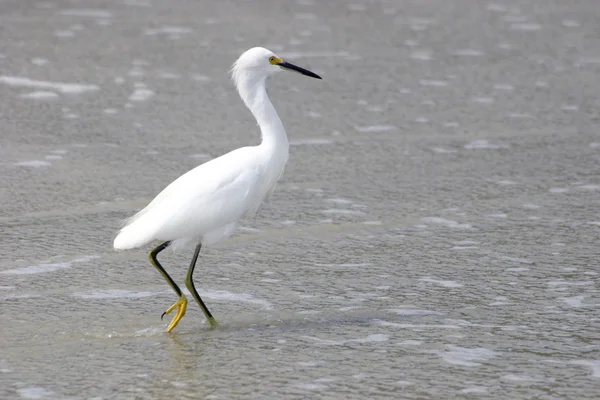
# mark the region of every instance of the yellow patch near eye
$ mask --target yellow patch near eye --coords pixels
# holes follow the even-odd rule
[[[269,60],[272,65],[277,65],[283,62],[284,61],[279,58],[274,56],[270,56],[272,57],[269,57]]]

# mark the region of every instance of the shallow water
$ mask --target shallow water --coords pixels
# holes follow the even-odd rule
[[[595,399],[600,382],[598,247],[600,233],[600,143],[597,104],[600,41],[596,33],[600,10],[594,0],[565,4],[530,1],[356,2],[337,4],[305,0],[293,2],[189,2],[175,6],[148,0],[6,3],[0,4],[3,32],[0,42],[0,94],[4,100],[0,122],[0,399],[169,398],[370,398]],[[270,93],[291,137],[291,160],[273,199],[255,219],[243,221],[234,237],[202,252],[194,281],[220,325],[211,330],[192,300],[180,325],[169,335],[160,316],[176,297],[147,261],[145,249],[116,253],[110,246],[121,221],[147,203],[165,184],[202,161],[258,140],[256,128],[228,79],[228,67],[242,50],[261,44],[324,76],[323,82],[283,73],[270,82]],[[181,284],[192,252],[163,252],[161,261]]]

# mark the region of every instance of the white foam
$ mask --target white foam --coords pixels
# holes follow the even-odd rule
[[[600,226],[600,221],[590,221],[585,224],[591,225]]]
[[[448,83],[447,81],[435,80],[420,80],[419,83],[424,86],[430,86],[439,87],[443,87],[448,85]]]
[[[89,17],[94,18],[108,18],[112,17],[112,13],[104,10],[96,9],[70,9],[66,10],[59,11],[59,14],[67,16]]]
[[[267,300],[259,299],[249,294],[243,293],[234,293],[226,291],[208,291],[204,290],[202,295],[210,299],[217,300],[223,300],[228,301],[248,303],[260,305],[265,309],[272,309],[272,305]]]
[[[356,210],[340,209],[329,209],[320,211],[324,214],[345,215],[365,215],[365,213],[361,211]]]
[[[54,398],[55,393],[53,391],[46,389],[42,387],[27,387],[25,388],[21,388],[16,390],[20,397],[26,399],[35,399]]]
[[[591,369],[591,373],[594,378],[600,378],[600,360],[573,360],[568,363],[575,365],[579,365],[588,367]]]
[[[196,153],[198,154],[193,154],[189,155],[190,158],[199,159],[206,159],[211,158],[211,156],[210,154],[202,153]]]
[[[35,57],[37,58],[32,58],[31,61],[32,64],[40,66],[46,65],[49,61],[47,59],[41,58],[39,58]]]
[[[447,280],[439,280],[428,277],[424,277],[424,278],[419,279],[420,281],[437,284],[443,287],[450,288],[455,288],[462,287],[463,285],[455,281]]]
[[[432,52],[427,50],[419,50],[411,53],[409,56],[412,59],[424,61],[427,61],[432,60]]]
[[[306,367],[311,367],[324,366],[328,364],[326,361],[319,360],[316,360],[312,361],[302,362],[297,362],[298,365]]]
[[[490,97],[475,97],[471,99],[473,100],[471,101],[482,104],[489,104],[494,102],[494,99]]]
[[[589,145],[590,148],[600,148],[600,142],[591,142]]]
[[[560,299],[562,300],[567,304],[570,306],[579,308],[580,307],[584,306],[582,303],[584,299],[584,296],[573,296],[575,297],[564,298]]]
[[[374,334],[366,337],[365,338],[353,339],[348,340],[347,342],[358,343],[373,343],[384,342],[389,340],[389,336],[384,334]]]
[[[572,20],[562,20],[561,22],[562,26],[572,28],[580,27],[581,25],[578,21]]]
[[[451,250],[459,251],[468,250],[472,250],[480,248],[477,246],[454,246],[450,248],[452,249]]]
[[[106,114],[116,114],[120,111],[118,109],[112,108],[108,108],[103,110],[103,112]]]
[[[534,117],[530,114],[528,113],[521,113],[513,112],[508,114],[508,115],[510,118],[521,119],[530,118]]]
[[[40,160],[32,160],[28,161],[24,161],[13,164],[16,166],[32,167],[34,168],[47,167],[53,165],[49,162]]]
[[[70,37],[74,36],[74,32],[73,32],[69,30],[59,30],[54,32],[54,36],[59,37]]]
[[[354,11],[361,12],[366,10],[367,9],[365,5],[363,4],[348,4],[347,7],[349,10]]]
[[[328,387],[327,386],[314,383],[302,382],[294,384],[294,386],[300,389],[313,391],[326,389]]]
[[[51,91],[36,91],[28,93],[22,94],[19,97],[24,98],[42,100],[51,99],[55,99],[59,97],[60,96],[56,93]]]
[[[530,260],[525,258],[519,257],[502,256],[502,259],[528,265],[534,264],[534,262]]]
[[[144,70],[139,67],[133,67],[128,73],[129,76],[136,77],[140,77],[145,75],[145,74]]]
[[[501,379],[506,380],[518,382],[535,382],[539,380],[539,378],[536,378],[529,375],[521,374],[508,374],[503,376],[502,375]]]
[[[84,299],[109,299],[132,298],[140,298],[154,296],[159,293],[155,292],[145,292],[147,291],[135,292],[124,290],[111,289],[109,290],[100,290],[88,292],[76,292],[72,294],[72,296]]]
[[[484,53],[480,51],[472,49],[459,49],[461,50],[457,50],[454,54],[460,56],[470,56],[475,57],[482,56]]]
[[[450,364],[468,367],[472,367],[482,365],[475,361],[485,361],[493,358],[498,354],[491,350],[483,348],[464,348],[452,345],[447,345],[448,350],[438,353],[444,361]]]
[[[316,20],[317,18],[317,16],[316,15],[312,13],[301,12],[299,13],[294,13],[294,18],[298,19],[307,20]],[[270,48],[272,47],[271,45]]]
[[[362,344],[377,343],[384,342],[389,340],[389,336],[384,334],[374,334],[368,336],[364,338],[351,339],[345,340],[332,340],[322,339],[315,337],[308,336],[304,336],[304,338],[310,339],[315,341],[319,344],[324,345],[344,345],[348,343],[357,343]]]
[[[445,122],[443,125],[443,126],[448,127],[458,127],[459,125],[459,123],[458,122],[450,121],[449,122]]]
[[[211,78],[205,75],[196,74],[192,76],[192,79],[199,82],[208,82],[212,80]]]
[[[473,386],[460,390],[459,393],[464,394],[484,394],[488,392],[488,388],[484,386]]]
[[[361,127],[357,126],[356,129],[357,131],[367,133],[374,133],[390,131],[396,129],[395,126],[389,125],[372,125],[368,126],[363,126]]]
[[[600,64],[600,58],[581,58],[574,64],[577,66],[590,65],[588,64],[595,65]]]
[[[70,261],[55,263],[42,264],[13,269],[2,271],[0,271],[0,274],[11,275],[27,275],[34,274],[51,272],[62,269],[69,268],[76,263],[82,263],[87,262],[93,259],[99,258],[99,256],[85,256]]]
[[[516,185],[517,183],[517,182],[509,180],[501,180],[496,182],[496,183],[502,185]]]
[[[440,147],[435,147],[431,148],[431,150],[436,153],[445,154],[452,153],[456,153],[456,150],[442,148]]]
[[[507,7],[504,5],[492,3],[491,3],[487,5],[486,9],[489,11],[493,12],[502,13],[507,11]]]
[[[268,278],[264,278],[259,281],[269,283],[276,283],[281,281],[278,279]]]
[[[330,198],[325,200],[325,201],[332,202],[338,204],[351,204],[354,202],[352,201],[347,199],[341,198]]]
[[[538,31],[542,29],[541,25],[534,23],[512,23],[510,27],[511,30],[524,31]]]
[[[594,281],[571,281],[558,280],[554,281],[550,281],[546,282],[547,285],[551,287],[566,286],[583,286],[594,285]]]
[[[600,185],[586,184],[588,185],[582,185],[577,187],[578,189],[591,190],[600,190]]]
[[[430,121],[426,118],[423,117],[419,117],[415,119],[415,122],[420,123],[427,123]]]
[[[350,263],[332,264],[328,264],[316,263],[315,266],[331,267],[348,268],[360,268],[367,267],[373,265],[370,263]]]
[[[146,101],[152,97],[153,95],[154,97],[154,92],[148,89],[144,88],[137,88],[129,97],[129,101],[135,101],[137,102]]]
[[[423,341],[417,340],[412,340],[408,339],[410,340],[405,340],[401,342],[398,342],[397,345],[417,346],[423,344]]]
[[[514,86],[507,84],[495,84],[493,87],[493,89],[497,90],[510,91],[514,90]]]
[[[126,5],[133,6],[145,7],[149,7],[152,6],[151,2],[148,0],[125,0],[122,2]]]
[[[460,240],[462,241],[457,241],[452,244],[459,245],[476,245],[480,244],[480,242],[469,240]]]
[[[335,142],[334,141],[330,139],[320,138],[309,138],[305,139],[299,139],[290,141],[289,145],[323,145],[332,144]]]
[[[427,218],[422,218],[422,221],[426,223],[431,223],[440,225],[444,225],[451,228],[462,229],[469,229],[473,227],[469,224],[462,224],[455,221],[439,217],[425,217]]]
[[[0,82],[10,86],[25,87],[33,87],[43,89],[52,89],[65,94],[77,94],[89,91],[94,91],[100,88],[96,85],[66,83],[32,80],[28,78],[11,76],[0,76]]]
[[[159,28],[153,29],[148,29],[143,32],[147,35],[157,35],[161,34],[172,35],[179,35],[191,33],[194,31],[191,29],[186,27],[176,26],[164,26]]]
[[[507,214],[503,213],[497,213],[495,214],[491,214],[487,215],[488,217],[493,218],[507,218]]]
[[[60,160],[64,158],[60,155],[47,155],[46,154],[45,159],[50,160]]]
[[[435,329],[463,329],[460,326],[452,324],[418,324],[402,323],[398,323],[386,321],[376,320],[374,323],[380,326],[393,328],[406,329],[426,330]]]
[[[576,105],[568,105],[566,104],[561,106],[561,110],[566,111],[576,111],[578,110],[578,106]]]
[[[469,143],[464,146],[465,149],[494,149],[507,148],[507,146],[503,145],[495,144],[491,143],[486,140],[476,140]]]
[[[170,80],[179,79],[180,77],[180,75],[178,74],[166,72],[161,72],[163,73],[158,74],[158,77],[162,79],[166,79]]]
[[[549,191],[551,193],[565,193],[569,192],[569,189],[567,188],[558,188],[554,187],[556,188],[550,188]]]
[[[413,316],[434,315],[443,315],[443,314],[435,311],[429,310],[418,309],[408,308],[401,308],[399,309],[389,309],[388,311],[392,312],[400,316]]]

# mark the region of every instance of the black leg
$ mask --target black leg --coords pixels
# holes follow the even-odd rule
[[[185,281],[186,286],[200,307],[204,313],[209,322],[214,326],[216,322],[212,315],[202,300],[197,291],[194,284],[193,279],[193,274],[196,264],[202,245],[198,244],[195,250],[194,255],[191,261]]]
[[[179,297],[181,297],[182,293],[180,289],[177,285],[168,274],[158,261],[157,256],[161,251],[165,249],[172,243],[168,241],[163,243],[148,253],[150,262],[161,274],[164,278],[169,284]]]

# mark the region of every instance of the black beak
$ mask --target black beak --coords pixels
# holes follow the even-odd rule
[[[303,75],[318,79],[322,79],[320,76],[310,71],[303,68],[297,66],[288,62],[283,61],[283,62],[276,64],[282,68],[283,68],[295,71]]]

